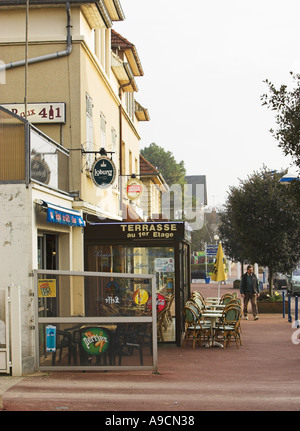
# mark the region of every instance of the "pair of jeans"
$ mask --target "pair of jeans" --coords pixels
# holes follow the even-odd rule
[[[243,313],[244,311],[244,316],[247,316],[248,314],[248,303],[249,301],[251,302],[253,317],[257,316],[258,312],[257,303],[257,293],[245,292],[244,301],[244,306]]]

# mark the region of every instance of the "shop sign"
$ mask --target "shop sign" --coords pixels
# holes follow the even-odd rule
[[[144,289],[139,289],[135,291],[133,295],[134,302],[138,305],[143,305],[147,303],[149,297],[147,291]]]
[[[97,187],[100,187],[105,188],[109,186],[114,182],[116,173],[116,169],[114,164],[113,161],[106,157],[102,157],[97,160],[94,163],[92,167],[91,173],[92,179],[94,183]]]
[[[166,306],[166,300],[164,296],[160,294],[156,294],[156,302],[157,312],[160,312],[164,310]],[[152,298],[150,295],[147,305],[150,310],[152,310]]]
[[[158,272],[174,272],[174,259],[172,258],[156,258],[155,261],[155,271]]]
[[[90,328],[86,328],[82,335],[81,342],[82,347],[88,354],[93,355],[99,355],[107,351],[109,344],[109,337],[107,332],[102,328],[92,327]]]
[[[56,296],[56,279],[39,279],[38,282],[38,297],[41,298],[55,298]]]
[[[127,183],[127,195],[128,199],[133,200],[140,198],[141,195],[143,191],[143,183],[139,180],[135,178],[131,178]]]
[[[121,231],[128,239],[132,238],[139,239],[174,239],[177,232],[177,223],[138,223],[136,224],[120,224]]]
[[[56,103],[51,102],[49,103],[43,103],[27,104],[27,120],[31,123],[66,123],[65,114],[65,103],[60,102]],[[22,117],[25,118],[25,104],[1,104],[1,106],[9,110],[13,113]]]

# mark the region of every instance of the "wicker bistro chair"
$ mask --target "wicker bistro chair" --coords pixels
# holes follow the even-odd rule
[[[183,313],[185,321],[185,333],[184,346],[191,338],[193,342],[193,348],[195,348],[196,342],[200,346],[201,340],[206,341],[210,339],[210,334],[211,328],[210,324],[202,320],[202,315],[193,304],[191,301],[188,301],[183,309]]]
[[[198,306],[201,310],[205,309],[206,307],[206,303],[204,297],[198,292],[196,291],[192,293],[191,301],[192,299]]]
[[[238,326],[238,330],[240,342],[240,344],[242,344],[241,341],[240,333],[242,332],[241,326],[240,321],[241,323],[242,313],[242,302],[241,298],[233,298],[235,299],[231,299],[226,305],[226,307],[232,306],[234,305],[239,307],[241,312]]]
[[[232,298],[234,299],[229,299],[231,300],[227,302],[226,306],[235,305],[236,305],[242,308],[242,300],[239,298]]]
[[[192,297],[196,297],[200,299],[205,307],[206,304],[205,299],[201,292],[197,291],[193,291],[192,293]]]
[[[172,323],[173,317],[172,319],[172,314],[171,309],[175,296],[175,294],[170,294],[172,295],[167,296],[166,301],[166,318],[168,323]]]
[[[233,337],[236,343],[237,349],[241,343],[240,330],[240,326],[241,308],[236,305],[231,305],[224,309],[222,317],[214,329],[214,340],[218,339],[219,340],[223,340],[223,344],[224,348],[231,345],[231,338]]]
[[[226,304],[233,299],[234,299],[233,295],[230,293],[226,293],[221,297],[220,302],[220,304],[228,305]]]
[[[157,333],[158,341],[164,341],[164,331],[165,333],[169,325],[168,318],[168,312],[167,308],[163,308],[165,309],[157,313]]]

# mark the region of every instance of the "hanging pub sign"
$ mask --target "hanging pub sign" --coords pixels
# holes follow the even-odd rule
[[[29,103],[27,106],[27,120],[31,123],[66,123],[66,117],[65,113],[66,109],[66,104],[63,102],[52,102],[48,103]],[[13,113],[22,117],[25,118],[25,105],[21,103],[22,104],[1,104],[1,106],[9,110]]]
[[[91,172],[91,176],[94,183],[97,187],[100,187],[105,188],[113,184],[113,183],[115,179],[116,172],[116,168],[113,162],[113,161],[106,157],[101,157],[95,161],[92,167]]]
[[[130,200],[134,200],[139,198],[141,195],[143,191],[143,183],[139,180],[136,178],[131,178],[127,183],[127,196]]]

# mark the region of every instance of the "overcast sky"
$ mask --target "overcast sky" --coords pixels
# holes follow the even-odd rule
[[[136,46],[144,71],[144,76],[136,78],[139,91],[136,95],[137,102],[149,110],[151,122],[140,122],[141,148],[148,146],[153,142],[167,150],[172,152],[178,162],[183,160],[188,175],[207,175],[208,206],[224,204],[230,186],[238,186],[239,179],[245,179],[264,165],[273,170],[290,167],[291,159],[285,156],[268,130],[275,125],[275,113],[261,106],[260,96],[268,90],[263,81],[267,78],[277,86],[292,83],[289,72],[300,72],[300,0],[121,0],[126,19],[122,22],[114,23],[114,29]]]

